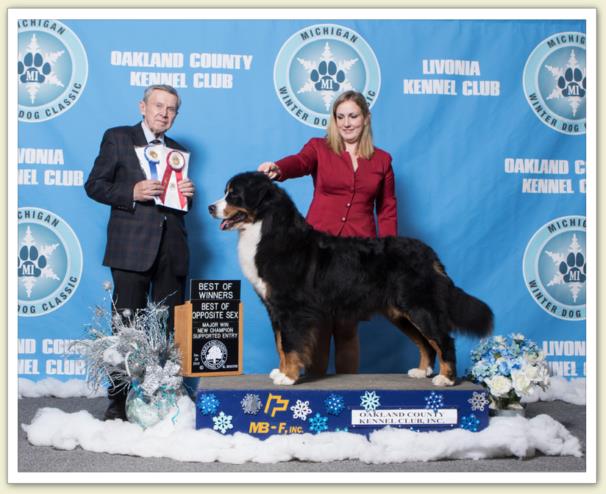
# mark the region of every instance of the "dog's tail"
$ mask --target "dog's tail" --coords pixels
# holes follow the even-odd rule
[[[477,298],[468,294],[453,284],[449,290],[449,297],[448,312],[451,320],[457,329],[464,333],[479,337],[485,337],[489,335],[493,328],[493,313],[489,306]]]

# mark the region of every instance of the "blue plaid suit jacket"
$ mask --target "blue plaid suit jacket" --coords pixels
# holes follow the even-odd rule
[[[136,183],[146,179],[134,149],[135,146],[145,146],[147,142],[140,123],[133,126],[125,126],[113,128],[106,131],[102,140],[99,153],[85,185],[86,192],[93,200],[112,206],[107,229],[107,242],[103,264],[112,268],[140,272],[148,270],[155,262],[164,228],[171,255],[171,262],[176,275],[187,276],[189,254],[184,217],[185,213],[172,209],[159,207],[152,201],[134,203],[133,198],[133,188]],[[177,142],[165,136],[165,142],[168,147],[185,151]]]

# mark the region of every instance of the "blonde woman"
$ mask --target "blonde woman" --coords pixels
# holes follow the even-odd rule
[[[313,228],[335,236],[372,238],[397,235],[397,211],[391,155],[373,145],[371,122],[371,116],[367,102],[362,94],[354,91],[348,91],[341,94],[333,103],[326,138],[312,138],[299,153],[274,162],[264,162],[257,168],[273,179],[281,181],[306,175],[312,175],[314,186],[314,194],[306,219]],[[308,372],[315,375],[324,375],[327,371],[331,334],[335,339],[335,369],[337,373],[357,373],[359,365],[359,341],[355,322],[340,321],[333,326],[322,332],[314,352],[317,357]]]

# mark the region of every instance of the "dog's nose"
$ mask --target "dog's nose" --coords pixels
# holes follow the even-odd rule
[[[216,206],[213,204],[212,204],[208,206],[209,213],[212,215],[214,215],[216,211]]]

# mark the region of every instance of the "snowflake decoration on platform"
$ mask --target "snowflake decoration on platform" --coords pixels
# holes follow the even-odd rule
[[[474,414],[470,414],[472,415],[462,417],[461,419],[461,423],[460,427],[463,429],[468,430],[473,432],[477,432],[479,427],[480,421]]]
[[[440,409],[444,407],[443,395],[436,393],[432,391],[429,396],[425,397],[426,405],[426,409],[431,409],[435,414]]]
[[[363,407],[365,411],[373,411],[377,409],[380,405],[380,398],[375,391],[366,391],[360,398],[361,402],[361,406]]]
[[[309,415],[313,412],[309,407],[309,401],[305,401],[297,400],[296,404],[290,408],[293,412],[293,419],[300,419],[304,421],[306,420],[308,415]]]
[[[321,416],[318,412],[314,417],[310,418],[309,424],[310,424],[309,430],[316,433],[316,434],[320,432],[327,431],[328,427],[327,423],[328,421],[328,417]]]
[[[348,427],[344,427],[342,428],[336,427],[335,430],[335,432],[349,432],[349,431]]]
[[[249,393],[244,396],[240,403],[245,414],[249,414],[254,415],[258,414],[262,406],[260,397],[256,394],[251,394]]]
[[[486,396],[486,394],[484,393],[473,392],[472,397],[468,401],[471,405],[472,412],[477,410],[484,411],[485,406],[490,403]]]
[[[342,412],[345,407],[344,400],[342,396],[331,393],[325,400],[324,402],[326,409],[329,414],[338,416]]]
[[[210,393],[211,394],[202,394],[199,396],[197,406],[201,411],[203,415],[211,415],[217,412],[220,402],[214,394]]]
[[[232,419],[232,415],[225,415],[224,412],[220,412],[219,416],[211,418],[214,423],[213,430],[217,430],[223,434],[226,434],[227,430],[231,429],[233,428]]]

